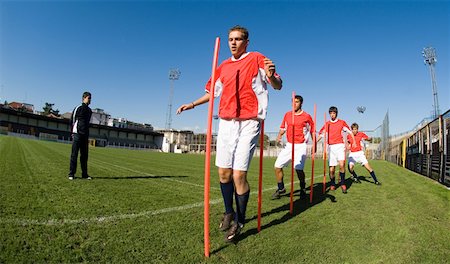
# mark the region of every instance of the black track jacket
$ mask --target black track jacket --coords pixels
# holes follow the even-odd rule
[[[89,136],[89,125],[92,113],[92,111],[89,107],[89,106],[84,103],[83,102],[80,106],[76,107],[72,113],[71,120],[71,132],[74,134],[84,135]]]

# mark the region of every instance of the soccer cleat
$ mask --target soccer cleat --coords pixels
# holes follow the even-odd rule
[[[239,223],[234,223],[227,232],[225,236],[225,241],[228,242],[233,242],[234,239],[240,234],[241,230],[243,227],[244,226]]]
[[[347,189],[346,185],[341,185],[342,192],[345,194],[347,193]]]
[[[272,195],[272,200],[277,199],[278,199],[282,196],[281,195],[286,193],[286,189],[284,188],[281,190],[277,189]]]
[[[334,191],[336,188],[334,185],[331,185],[330,188],[330,190]]]
[[[73,175],[69,175],[68,178],[69,180],[73,180],[74,178],[74,176]]]
[[[375,184],[380,186],[382,184],[378,181],[376,182],[375,183]]]
[[[307,195],[304,189],[301,189],[300,192],[300,199],[306,199],[307,197]]]
[[[234,213],[227,213],[229,214],[224,213],[220,224],[219,227],[219,228],[221,231],[225,231],[229,229],[234,218],[234,214],[236,213],[232,212]]]
[[[91,180],[92,180],[92,177],[88,176],[83,176],[82,179]]]

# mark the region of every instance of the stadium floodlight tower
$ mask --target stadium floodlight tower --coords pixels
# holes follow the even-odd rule
[[[435,75],[434,65],[435,65],[437,61],[435,49],[432,47],[427,47],[423,49],[422,54],[424,58],[424,64],[428,64],[431,76],[432,82],[432,88],[434,103],[434,110],[433,114],[434,114],[433,118],[437,118],[438,117],[440,113],[439,108],[438,96],[437,91],[437,87]]]
[[[359,113],[363,114],[365,112],[366,108],[365,106],[359,106],[356,108]]]
[[[170,69],[169,72],[170,87],[170,91],[168,107],[166,118],[166,123],[165,128],[167,129],[171,129],[172,121],[172,105],[174,90],[174,81],[179,79],[181,73],[179,69]]]

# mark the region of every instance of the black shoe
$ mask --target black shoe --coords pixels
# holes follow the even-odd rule
[[[219,228],[221,231],[225,231],[229,229],[234,218],[235,213],[234,212],[232,213],[227,213],[229,214],[224,213],[220,224],[219,227]]]
[[[225,241],[228,242],[233,242],[233,240],[235,240],[240,233],[242,228],[243,228],[243,224],[242,226],[241,224],[236,222],[236,223],[233,224],[228,231],[225,236]]]
[[[307,197],[307,195],[304,189],[301,189],[300,192],[300,199],[306,199]]]
[[[284,188],[281,190],[277,189],[275,192],[275,193],[272,194],[272,200],[277,199],[278,199],[282,196],[281,195],[286,193],[286,189]]]
[[[88,180],[92,180],[92,177],[88,176],[83,176],[82,179]]]

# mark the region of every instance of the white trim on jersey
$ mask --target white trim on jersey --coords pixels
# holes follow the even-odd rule
[[[72,114],[72,121],[73,119],[72,127],[72,133],[77,134],[78,132],[77,128],[78,120],[76,120],[76,115],[77,111],[81,105],[77,106],[74,110]]]

